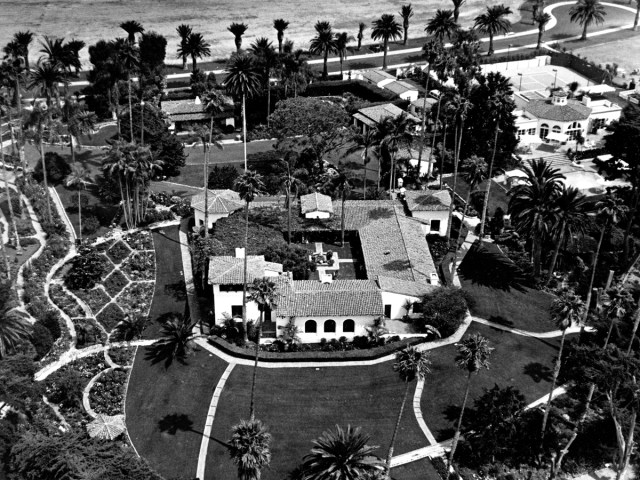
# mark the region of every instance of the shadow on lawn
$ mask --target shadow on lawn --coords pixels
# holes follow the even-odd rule
[[[177,301],[183,301],[187,298],[185,280],[181,280],[175,283],[165,285],[164,289],[164,293],[173,297]]]
[[[193,422],[187,414],[173,413],[164,416],[158,423],[161,432],[170,434],[171,435],[175,435],[178,430],[183,431],[188,431],[202,435],[202,432],[193,429]]]
[[[532,362],[524,366],[523,373],[531,377],[535,383],[539,383],[542,381],[550,382],[552,378],[552,373],[551,369],[547,366],[538,362]]]
[[[527,287],[530,287],[530,282],[519,268],[507,257],[503,254],[494,245],[486,246],[477,241],[470,249],[459,268],[459,272],[462,277],[473,284],[506,291],[510,291],[512,289],[525,292]]]

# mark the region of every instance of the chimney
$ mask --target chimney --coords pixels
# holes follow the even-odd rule
[[[590,107],[591,103],[591,98],[586,94],[584,94],[582,99],[582,103],[587,107]]]
[[[244,258],[245,256],[245,249],[243,248],[235,248],[235,257],[238,258]]]
[[[196,105],[200,105],[202,104],[201,100],[199,96],[195,96],[197,97],[195,98],[194,102]]]
[[[325,273],[319,273],[319,279],[322,284],[331,284],[333,280],[333,276],[331,274]]]

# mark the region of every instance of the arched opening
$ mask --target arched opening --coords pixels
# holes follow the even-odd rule
[[[579,134],[582,130],[582,125],[578,122],[574,122],[568,127],[567,132],[566,132],[569,138],[569,140],[576,140]]]
[[[334,320],[330,319],[331,320],[326,320],[324,323],[324,332],[327,333],[335,333],[336,331],[336,323]]]
[[[548,124],[542,124],[540,127],[540,135],[539,133],[540,138],[544,139],[548,136],[549,132],[549,128]]]
[[[305,323],[305,333],[317,333],[317,324],[315,320],[307,320]]]
[[[559,125],[555,125],[552,129],[552,132],[555,133],[561,133],[561,127]]]
[[[354,320],[350,319],[348,319],[343,322],[343,332],[346,333],[351,333],[355,332],[355,324]]]

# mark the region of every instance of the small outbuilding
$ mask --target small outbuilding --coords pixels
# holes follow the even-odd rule
[[[325,219],[330,217],[333,213],[333,206],[331,197],[317,192],[300,196],[301,214],[308,219]]]
[[[225,190],[208,190],[208,228],[211,229],[218,219],[227,217],[235,211],[241,209],[244,205],[238,193],[229,189]],[[205,209],[205,193],[201,192],[192,196],[191,201],[191,206],[194,211],[195,223],[198,228],[204,225]]]

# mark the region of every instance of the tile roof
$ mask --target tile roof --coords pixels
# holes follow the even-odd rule
[[[368,70],[361,73],[364,80],[377,84],[382,81],[387,80],[391,80],[395,81],[396,77],[389,73],[382,70]]]
[[[345,230],[359,230],[371,222],[381,218],[389,218],[394,216],[396,208],[402,209],[402,204],[396,200],[350,200],[345,202]],[[333,220],[334,222],[333,227],[340,230],[340,225],[342,213],[342,201],[333,201],[333,208],[334,213]]]
[[[386,276],[377,276],[377,283],[383,291],[404,295],[406,295],[420,298],[438,287],[434,285],[417,282],[406,281]]]
[[[310,212],[315,212],[317,211],[322,212],[333,213],[333,207],[331,197],[317,192],[314,192],[300,197],[301,211],[303,215]]]
[[[398,95],[411,91],[419,91],[416,87],[406,82],[400,81],[394,81],[384,85],[383,88],[392,92]]]
[[[405,193],[405,197],[408,209],[412,212],[417,211],[439,211],[448,210],[451,201],[451,197],[448,190],[433,191],[415,190],[407,190]]]
[[[418,109],[422,110],[425,100],[425,96],[411,102],[411,105]],[[426,97],[426,106],[427,110],[428,110],[437,104],[437,99],[435,99],[431,97]]]
[[[213,285],[234,285],[243,283],[244,271],[244,259],[231,256],[211,256],[209,266],[209,283]],[[265,271],[282,273],[282,264],[266,262],[264,256],[259,256],[248,256],[247,261],[247,282],[251,282],[255,279],[265,277]]]
[[[209,213],[231,213],[239,209],[243,208],[244,205],[237,192],[230,190],[212,190],[210,189],[208,193],[208,200],[209,204],[208,209]],[[205,208],[204,199],[204,192],[200,192],[192,196],[191,201],[191,206],[196,210],[203,212]]]
[[[361,109],[353,116],[358,118],[363,116],[376,123],[380,123],[385,117],[398,117],[404,113],[407,114],[408,118],[416,122],[421,122],[418,118],[413,115],[407,113],[397,106],[391,103],[378,105]]]
[[[205,105],[197,99],[187,99],[183,100],[173,100],[161,101],[161,107],[162,111],[167,114],[172,121],[179,121],[198,120],[210,118],[210,114],[205,111]],[[225,118],[229,116],[234,107],[232,99],[225,96],[226,100],[223,112],[217,112],[212,116],[215,118]]]
[[[533,100],[524,106],[525,110],[539,119],[551,120],[552,121],[566,122],[584,120],[588,119],[592,111],[592,109],[575,100],[567,100],[567,105],[553,105],[551,100]]]

